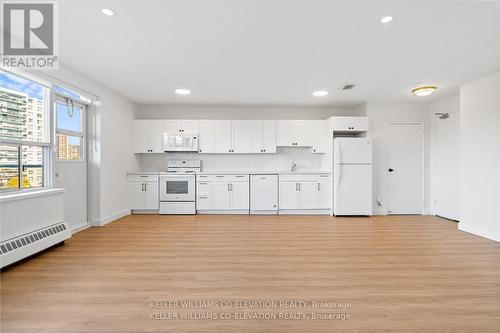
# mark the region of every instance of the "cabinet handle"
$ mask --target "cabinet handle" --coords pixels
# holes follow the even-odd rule
[[[199,196],[199,199],[206,199],[209,197],[205,196]]]
[[[141,186],[141,191],[144,191],[144,183],[142,183]]]
[[[317,186],[317,190],[320,191],[320,183],[318,182]]]
[[[202,185],[207,185],[207,183],[205,182],[200,182],[197,184]]]
[[[230,184],[228,182],[227,187],[228,187],[227,191],[230,191]]]
[[[301,183],[298,183],[299,191],[301,191]]]
[[[143,184],[145,185],[145,191],[147,191],[147,183]]]
[[[296,183],[296,191],[298,191],[298,185],[300,184]]]

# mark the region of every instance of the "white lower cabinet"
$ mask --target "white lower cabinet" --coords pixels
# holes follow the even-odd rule
[[[329,214],[331,207],[331,177],[327,174],[318,174],[290,175],[280,175],[279,186],[279,210],[280,214]]]
[[[146,175],[134,174],[128,176],[129,202],[129,208],[132,210],[159,210],[159,200],[158,175]]]
[[[249,175],[197,175],[197,209],[198,213],[236,213],[249,214]]]

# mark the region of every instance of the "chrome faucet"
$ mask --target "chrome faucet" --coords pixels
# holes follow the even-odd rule
[[[296,164],[294,160],[292,160],[291,167],[291,172],[294,172],[296,168]]]

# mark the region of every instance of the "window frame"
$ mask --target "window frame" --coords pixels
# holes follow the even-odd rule
[[[86,120],[87,116],[86,113],[88,105],[80,100],[76,100],[66,95],[60,94],[54,92],[53,112],[54,134],[54,140],[55,162],[60,163],[86,163]],[[70,100],[73,102],[73,107],[78,107],[80,110],[80,125],[81,131],[76,131],[60,129],[58,128],[57,119],[57,105],[59,101],[65,103]],[[58,157],[57,136],[58,134],[80,138],[80,158],[75,160],[65,159],[59,159]]]
[[[25,75],[21,73],[9,71],[2,68],[1,72],[18,77],[25,80],[28,80],[44,88],[43,108],[45,118],[43,126],[44,126],[44,141],[36,141],[13,139],[4,138],[0,139],[0,145],[18,147],[19,151],[18,178],[19,187],[11,189],[0,189],[0,195],[8,193],[18,192],[19,193],[23,192],[44,190],[52,187],[52,164],[51,153],[53,145],[52,132],[52,110],[51,105],[53,86],[45,81],[36,79],[32,76]],[[32,147],[42,147],[42,166],[43,170],[41,187],[27,188],[23,188],[23,146]]]

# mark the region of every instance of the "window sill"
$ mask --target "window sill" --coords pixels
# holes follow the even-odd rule
[[[30,199],[35,197],[51,195],[65,192],[64,188],[47,188],[45,189],[29,190],[16,192],[16,193],[11,192],[2,194],[0,194],[0,203],[2,203],[19,200]]]

